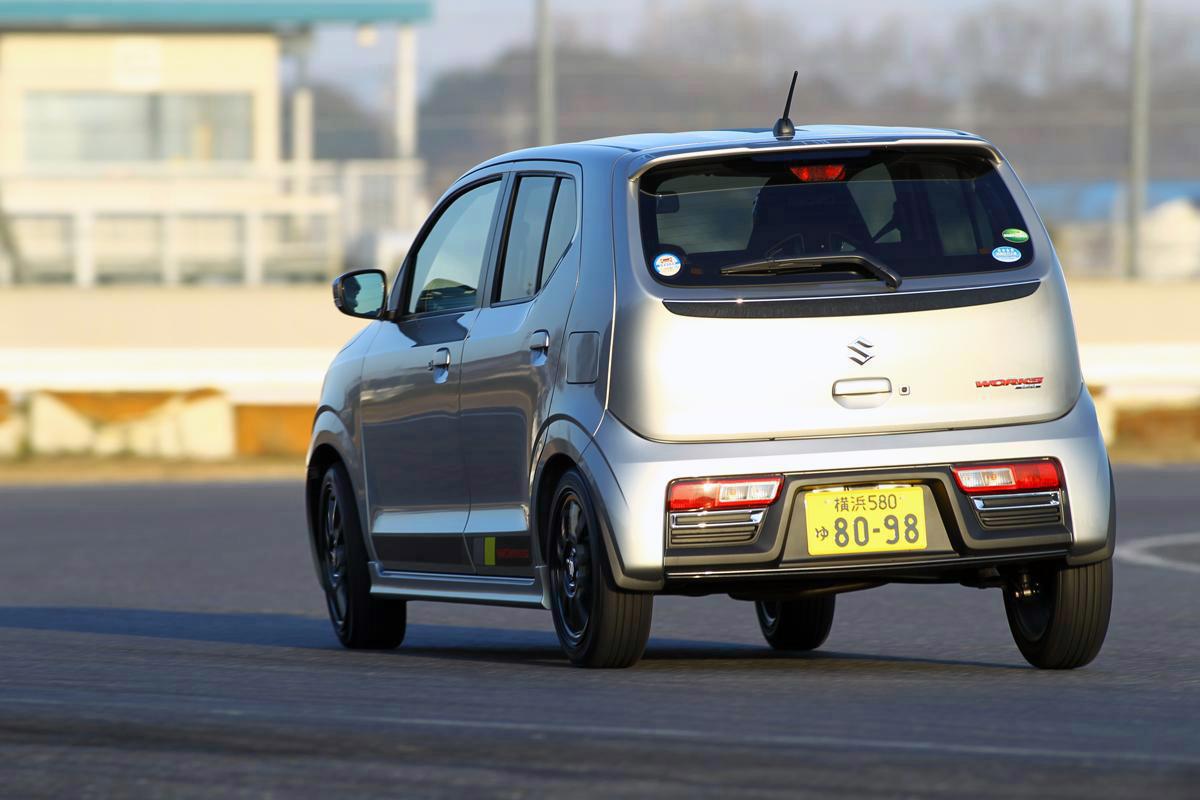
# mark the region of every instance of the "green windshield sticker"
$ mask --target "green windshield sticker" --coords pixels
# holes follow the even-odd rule
[[[1002,237],[1007,241],[1013,243],[1026,243],[1029,239],[1029,235],[1023,230],[1015,228],[1007,228],[1002,231]]]

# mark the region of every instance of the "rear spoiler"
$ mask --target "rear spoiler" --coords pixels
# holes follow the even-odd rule
[[[999,150],[989,142],[980,139],[926,138],[914,138],[876,141],[868,140],[826,141],[797,144],[758,146],[736,146],[673,152],[651,157],[636,167],[629,175],[628,180],[635,183],[646,171],[668,163],[725,156],[744,156],[767,152],[797,152],[819,150],[878,148],[932,149],[961,148],[975,150],[999,166],[1004,160]],[[650,151],[642,155],[650,155]]]

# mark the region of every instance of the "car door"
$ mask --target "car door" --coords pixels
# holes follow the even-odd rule
[[[495,174],[465,187],[442,203],[425,227],[399,276],[391,305],[394,322],[384,322],[364,359],[360,413],[372,553],[384,570],[471,572],[471,564],[462,540],[469,509],[469,487],[464,467],[459,409],[459,387],[464,342],[479,312],[480,293],[504,187],[503,175]]]
[[[518,168],[512,177],[495,264],[484,303],[463,349],[461,413],[466,471],[472,502],[465,538],[478,573],[508,575],[527,573],[531,566],[529,489],[533,452],[540,430],[547,417],[564,342],[564,331],[576,284],[579,263],[578,232],[580,174],[576,168],[560,163],[548,169]]]

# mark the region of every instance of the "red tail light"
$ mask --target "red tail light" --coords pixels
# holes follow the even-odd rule
[[[718,479],[679,481],[671,484],[668,490],[668,510],[673,511],[692,511],[736,509],[768,506],[777,499],[782,483],[782,476],[723,478]]]
[[[845,164],[815,164],[790,167],[792,173],[800,182],[829,182],[845,180],[846,175]]]
[[[1058,462],[1051,460],[977,465],[952,466],[952,471],[959,487],[966,493],[973,494],[995,492],[1012,492],[1057,489],[1061,487],[1061,477]]]

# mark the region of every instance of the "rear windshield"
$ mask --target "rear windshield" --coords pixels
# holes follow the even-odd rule
[[[645,257],[652,276],[667,284],[700,286],[840,280],[885,281],[877,265],[903,278],[997,271],[1027,265],[1033,256],[1026,225],[992,162],[982,154],[935,151],[900,151],[889,148],[815,153],[776,153],[680,163],[653,169],[640,180],[639,207]]]

